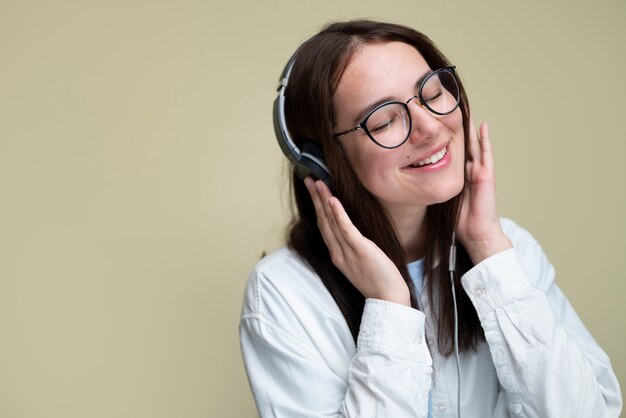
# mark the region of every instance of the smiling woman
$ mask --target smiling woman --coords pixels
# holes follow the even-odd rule
[[[291,226],[288,245],[261,260],[249,277],[240,324],[241,346],[251,388],[261,416],[425,417],[429,416],[496,417],[618,417],[622,403],[619,387],[608,357],[594,341],[554,281],[554,271],[537,242],[516,223],[499,217],[496,206],[493,157],[487,124],[474,127],[464,89],[451,64],[425,35],[403,26],[368,21],[331,24],[300,47],[284,72],[275,111],[277,134],[282,149],[294,164],[293,187],[298,213]]]

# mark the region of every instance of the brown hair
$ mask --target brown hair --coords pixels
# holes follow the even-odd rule
[[[419,308],[414,287],[407,270],[405,254],[386,211],[377,199],[362,186],[332,134],[334,125],[333,95],[344,71],[355,52],[365,44],[398,41],[414,46],[432,69],[450,66],[449,62],[426,36],[410,28],[394,24],[360,20],[330,24],[299,48],[285,94],[285,116],[291,136],[300,149],[305,142],[315,142],[321,145],[331,176],[333,194],[341,201],[352,221],[362,234],[378,245],[393,261],[403,276],[411,292],[411,305]],[[334,265],[318,228],[314,207],[304,184],[293,174],[292,183],[297,210],[288,232],[288,243],[317,273],[341,310],[356,342],[364,305],[364,297]],[[426,218],[428,247],[425,256],[425,284],[436,326],[439,352],[447,356],[453,352],[454,323],[452,294],[447,263],[454,227],[461,205],[462,193],[446,202],[428,206]],[[474,349],[484,336],[474,307],[460,284],[460,276],[472,266],[465,250],[460,247],[458,252],[455,280],[459,318],[459,350],[464,351]],[[467,98],[461,84],[461,108],[466,145],[468,138],[469,112]]]

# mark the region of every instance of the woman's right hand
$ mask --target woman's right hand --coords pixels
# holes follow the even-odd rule
[[[306,177],[305,184],[313,201],[316,212],[318,226],[331,255],[331,259],[334,264],[366,298],[373,298],[411,306],[409,289],[396,266],[386,254],[374,243],[361,234],[349,218],[342,205],[322,181]]]

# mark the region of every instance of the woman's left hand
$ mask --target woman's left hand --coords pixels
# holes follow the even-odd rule
[[[499,217],[496,204],[496,190],[492,148],[487,123],[482,123],[478,133],[472,120],[470,120],[470,131],[468,147],[468,160],[466,164],[466,186],[459,220],[456,231],[459,240],[468,253],[473,263],[477,264],[486,258],[512,247],[510,240],[505,236],[500,226]]]

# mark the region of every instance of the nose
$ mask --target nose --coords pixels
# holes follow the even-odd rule
[[[407,101],[412,122],[412,131],[410,134],[409,140],[415,142],[419,142],[425,139],[436,137],[439,133],[441,128],[441,123],[438,118],[425,108],[420,101],[418,96],[415,96]]]

